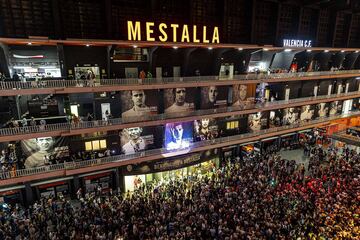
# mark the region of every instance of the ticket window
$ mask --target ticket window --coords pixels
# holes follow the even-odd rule
[[[44,198],[53,197],[58,198],[61,196],[68,198],[70,195],[69,188],[69,184],[66,182],[56,182],[58,183],[53,183],[41,185],[38,186],[39,196],[40,198]]]
[[[9,204],[13,206],[13,205],[17,204],[21,204],[22,202],[22,196],[20,188],[15,190],[11,190],[3,192],[0,192],[0,204]]]
[[[110,191],[110,188],[112,188],[112,176],[111,172],[107,172],[107,173],[93,175],[84,177],[85,191],[88,193],[97,191],[96,190],[97,186],[100,186],[102,191],[102,192],[106,192]]]

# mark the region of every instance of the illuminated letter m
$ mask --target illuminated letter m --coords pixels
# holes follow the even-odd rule
[[[135,22],[135,28],[132,21],[127,21],[128,35],[128,39],[129,41],[133,40],[136,41],[140,41],[141,39],[141,33],[140,26],[140,22],[138,21]]]

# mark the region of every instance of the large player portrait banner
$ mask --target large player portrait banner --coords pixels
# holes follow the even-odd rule
[[[215,108],[226,107],[227,105],[228,91],[228,87],[226,86],[210,86],[208,87],[202,87],[201,90],[201,109],[211,109]]]
[[[171,150],[182,149],[190,147],[190,145],[193,139],[193,127],[192,122],[180,122],[176,123],[167,123],[165,129],[165,147],[167,150]]]
[[[287,108],[283,109],[283,125],[289,125],[298,123],[299,119],[299,109],[294,107],[289,107],[291,108]]]
[[[130,154],[134,154],[154,147],[154,129],[151,127],[133,127],[131,128],[127,128],[123,129],[120,133],[120,140],[122,151],[122,153],[126,155]]]
[[[124,118],[138,117],[145,116],[151,114],[157,114],[158,110],[158,90],[133,90],[131,91],[125,91],[121,92],[121,96],[122,116]]]
[[[248,108],[252,106],[255,102],[256,86],[256,84],[240,84],[238,85],[233,85],[233,93],[232,100],[233,98],[232,104],[233,102],[232,106],[239,106],[244,108]]]
[[[194,121],[194,137],[195,141],[199,141],[210,140],[218,137],[219,135],[219,128],[216,122],[216,121],[217,120],[204,118],[204,119]]]
[[[54,159],[61,159],[69,156],[69,143],[68,138],[62,137],[42,137],[40,138],[36,138],[24,140],[21,141],[21,147],[23,153],[26,157],[24,165],[27,168],[37,167],[45,165],[46,162],[50,162]]]
[[[313,119],[314,117],[314,113],[315,111],[314,106],[310,105],[306,105],[301,107],[300,120],[303,121],[309,121]]]
[[[195,105],[194,105],[196,94],[196,89],[194,88],[175,88],[171,89],[165,89],[164,94],[164,101],[165,113],[187,112],[195,109]]]

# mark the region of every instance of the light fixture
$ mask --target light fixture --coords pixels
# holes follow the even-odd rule
[[[329,50],[324,50],[324,52],[329,52]]]
[[[214,49],[212,47],[208,47],[209,51],[210,50]]]
[[[86,44],[86,47],[89,47],[90,45],[91,44]]]
[[[344,51],[346,50],[341,50],[342,53],[346,52]]]
[[[178,46],[173,46],[173,49],[178,49]]]
[[[242,51],[244,49],[242,48],[238,48],[239,51]]]
[[[309,49],[305,51],[309,52],[313,52],[312,51],[311,49]]]
[[[133,45],[133,48],[137,48],[138,46],[137,45]]]
[[[270,49],[264,48],[263,47],[263,51],[268,51]]]
[[[355,50],[355,53],[359,53],[358,49],[356,52]]]
[[[27,45],[32,45],[32,43],[30,42],[28,42]]]
[[[286,49],[283,51],[287,52],[291,52],[293,50],[291,49]]]

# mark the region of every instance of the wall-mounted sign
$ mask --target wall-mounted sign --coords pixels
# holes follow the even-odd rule
[[[284,39],[283,42],[283,47],[292,47],[307,48],[312,47],[312,41],[310,40],[304,40],[288,39]]]
[[[185,25],[160,23],[156,27],[154,22],[147,22],[144,24],[142,24],[138,21],[127,21],[128,37],[128,41],[142,41],[141,37],[143,32],[145,31],[146,41],[156,41],[165,42],[170,41],[174,42],[211,43],[220,43],[219,35],[219,31],[218,27],[214,27],[211,29],[206,26],[201,27],[194,25],[191,26],[184,24]]]

